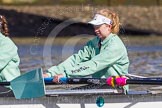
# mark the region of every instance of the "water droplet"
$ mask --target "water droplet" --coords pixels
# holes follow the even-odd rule
[[[96,99],[96,103],[98,107],[102,107],[104,104],[104,98],[103,97],[99,97]]]

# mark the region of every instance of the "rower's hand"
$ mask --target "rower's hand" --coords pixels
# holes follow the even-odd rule
[[[54,76],[53,79],[54,84],[55,83],[59,83],[60,78],[63,78],[65,76],[62,74],[58,74]]]

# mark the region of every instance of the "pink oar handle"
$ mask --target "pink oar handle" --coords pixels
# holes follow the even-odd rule
[[[110,86],[114,87],[115,85],[119,86],[123,86],[127,84],[126,82],[127,78],[123,77],[115,77],[117,78],[113,77],[109,77],[108,79],[107,77],[106,83]]]

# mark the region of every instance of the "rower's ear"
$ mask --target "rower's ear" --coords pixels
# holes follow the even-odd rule
[[[112,29],[112,25],[105,24],[107,25],[105,26],[109,29],[107,30],[111,30]]]

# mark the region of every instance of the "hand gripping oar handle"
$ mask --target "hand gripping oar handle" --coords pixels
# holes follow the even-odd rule
[[[53,84],[53,77],[47,77],[49,78],[44,78],[45,84],[49,85],[47,84]],[[66,77],[62,77],[64,78],[60,78],[59,81],[61,83],[68,83],[68,78]]]

